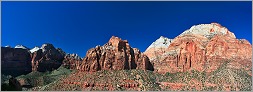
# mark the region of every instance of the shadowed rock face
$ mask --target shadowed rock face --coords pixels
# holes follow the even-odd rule
[[[32,59],[31,63],[32,61],[32,69],[33,71],[37,71],[44,72],[48,70],[49,71],[54,70],[52,69],[56,69],[61,66],[62,62],[64,58],[64,54],[66,53],[61,53],[63,52],[59,49],[55,49],[55,47],[51,44],[43,44],[41,48],[42,49],[40,49],[36,51],[31,54]]]
[[[65,53],[60,49],[55,49],[53,45],[51,44],[43,44],[41,48],[38,48],[30,50],[25,47],[21,45],[16,46],[15,48],[5,47],[1,47],[1,62],[2,70],[3,74],[9,75],[16,76],[29,73],[32,71],[38,71],[43,72],[48,70],[50,71],[54,69],[57,69],[62,63],[62,61],[64,58]]]
[[[18,80],[16,78],[12,77],[8,79],[8,83],[2,83],[1,86],[1,91],[22,91],[22,87]]]
[[[226,28],[221,26],[221,25],[216,23],[212,23],[210,24],[203,24],[194,26],[184,32],[177,37],[173,39],[168,48],[166,49],[164,53],[156,53],[161,57],[157,58],[151,58],[152,62],[154,62],[155,71],[160,72],[158,73],[173,72],[171,73],[178,72],[187,71],[191,69],[202,71],[206,70],[207,72],[211,72],[219,67],[221,62],[225,60],[242,61],[248,61],[240,64],[242,65],[239,66],[244,66],[248,65],[251,60],[252,52],[252,46],[248,41],[243,39],[241,40],[236,39],[235,35]],[[231,64],[233,65],[237,65],[238,67],[238,64]]]
[[[79,69],[79,70],[86,71],[94,72],[100,70],[114,70],[133,69],[142,69],[147,70],[145,69],[152,70],[153,70],[153,66],[152,65],[149,61],[148,57],[141,53],[139,50],[135,48],[131,48],[127,40],[121,40],[120,38],[113,36],[112,36],[109,41],[109,42],[102,46],[96,46],[95,48],[91,48],[91,49],[87,51],[86,56],[83,60],[83,61]]]
[[[31,72],[31,58],[29,53],[27,49],[17,48],[1,47],[1,66],[2,74],[4,74],[8,75],[17,76],[22,74],[26,74],[30,72]]]

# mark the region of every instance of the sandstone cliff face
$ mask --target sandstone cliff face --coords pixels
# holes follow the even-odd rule
[[[163,54],[159,54],[160,56],[159,58],[155,58],[155,59],[151,57],[152,62],[154,62],[155,71],[159,72],[160,73],[172,72],[172,73],[176,72],[180,72],[187,71],[192,69],[200,71],[205,71],[209,72],[213,71],[218,68],[221,64],[223,62],[231,60],[240,62],[242,63],[235,63],[229,65],[231,65],[243,67],[244,66],[250,67],[252,65],[248,62],[251,62],[252,50],[252,46],[248,41],[244,40],[240,40],[236,39],[235,35],[226,28],[221,26],[221,25],[216,23],[212,23],[210,24],[203,24],[194,26],[184,32],[177,37],[173,39],[172,44],[171,42],[169,46]]]
[[[2,74],[10,75],[15,76],[17,76],[23,74],[27,74],[27,73],[31,72],[31,58],[29,53],[27,49],[17,48],[1,47],[1,64]]]
[[[80,65],[82,61],[82,57],[81,59],[77,54],[66,54],[63,61],[63,66],[70,69],[79,69]]]
[[[204,62],[206,61],[205,54],[205,48],[204,48],[206,44],[207,38],[201,37],[203,36],[193,35],[186,35],[184,36],[175,38],[174,40],[166,50],[165,54],[161,55],[161,58],[156,60],[160,62],[155,62],[155,66],[156,66],[158,72],[162,72],[164,73],[169,71],[170,72],[182,72],[190,69],[191,68],[201,71],[204,67]]]
[[[247,59],[251,59],[252,55],[252,49],[251,45],[247,40],[243,39],[239,40],[235,38],[230,37],[225,35],[215,35],[217,36],[213,37],[207,45],[206,47],[207,51],[206,55],[208,60],[212,60],[212,58],[230,58]]]
[[[151,59],[154,58],[160,58],[158,57],[165,53],[165,51],[168,47],[172,41],[172,39],[169,39],[165,37],[162,36],[154,42],[148,47],[144,53],[146,55]]]
[[[61,66],[62,62],[64,58],[64,53],[59,49],[55,49],[55,47],[51,44],[43,44],[41,48],[41,49],[38,50],[33,52],[34,53],[31,53],[32,60],[31,63],[32,67],[32,71],[42,71],[40,72],[50,71],[54,69],[56,69]]]
[[[153,66],[152,65],[149,61],[148,57],[142,54],[141,54],[139,50],[135,48],[134,49],[130,47],[127,40],[121,40],[120,38],[113,36],[112,36],[109,41],[109,42],[102,46],[97,46],[94,48],[92,48],[86,52],[86,57],[84,57],[83,61],[80,66],[79,70],[83,71],[87,71],[94,72],[100,70],[114,70],[133,69],[142,69],[147,70],[145,69],[152,70],[153,70]]]
[[[233,62],[229,63],[232,67],[231,68],[243,69],[250,70],[248,69],[252,67],[251,59],[252,61],[252,46],[247,40],[243,39],[240,40],[226,35],[215,35],[217,36],[213,37],[207,45],[206,48],[206,56],[209,66],[207,69],[208,72],[210,72],[218,68],[220,62],[227,59],[232,60],[237,62]]]

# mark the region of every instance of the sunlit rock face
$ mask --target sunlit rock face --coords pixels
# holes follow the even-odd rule
[[[114,70],[133,69],[138,69],[149,70],[153,70],[153,65],[149,62],[149,58],[145,55],[140,52],[137,48],[131,48],[127,40],[121,40],[121,38],[113,36],[112,36],[108,42],[102,46],[97,46],[88,50],[80,66],[79,70],[93,72],[101,70]]]
[[[58,68],[59,67],[60,67],[64,58],[65,54],[61,49],[57,49],[51,44],[43,44],[40,49],[36,50],[32,53],[31,54],[32,59],[31,62],[32,67],[32,71],[41,71],[39,72],[51,71]]]
[[[172,40],[168,47],[164,50],[163,49],[163,53],[158,53],[159,58],[153,58],[152,54],[147,56],[150,56],[151,60],[154,64],[155,71],[160,73],[173,72],[182,72],[187,71],[192,69],[194,70],[211,72],[218,68],[222,62],[228,61],[229,60],[241,62],[241,61],[245,61],[245,62],[238,65],[239,64],[232,64],[230,65],[243,66],[251,66],[251,63],[247,63],[247,62],[251,62],[252,52],[252,46],[247,40],[243,39],[236,39],[236,36],[226,28],[217,23],[213,23],[209,24],[205,24],[195,25],[190,28]],[[160,50],[156,50],[154,51],[160,52]]]
[[[66,54],[63,61],[63,66],[70,69],[79,69],[80,65],[82,61],[82,58],[78,56],[79,55],[72,53],[74,54]]]
[[[144,53],[146,55],[151,59],[155,58],[159,58],[161,55],[165,53],[165,51],[168,47],[172,41],[173,40],[166,37],[162,36],[154,42],[148,47]]]
[[[185,31],[178,36],[180,36],[187,35],[185,34],[199,35],[203,36],[209,39],[211,39],[213,36],[218,35],[226,35],[233,38],[236,38],[236,36],[225,27],[224,27],[217,23],[213,23],[209,24],[201,24],[192,26],[191,28]]]

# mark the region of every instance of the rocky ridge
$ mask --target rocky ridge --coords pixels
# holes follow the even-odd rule
[[[83,71],[87,71],[94,72],[100,70],[115,70],[132,69],[136,69],[153,70],[153,66],[150,62],[148,57],[140,52],[137,48],[131,48],[127,40],[121,40],[121,38],[113,36],[112,36],[108,42],[102,46],[97,46],[88,50],[80,66],[79,70]]]
[[[83,59],[76,54],[72,53],[74,54],[69,54],[69,53],[65,55],[63,62],[63,66],[70,69],[79,69],[80,67],[80,65]]]
[[[31,60],[32,66],[32,70],[35,71],[39,71],[43,72],[47,71],[51,71],[55,69],[56,69],[61,66],[62,62],[62,61],[64,58],[65,54],[58,50],[60,49],[56,49],[52,44],[43,44],[41,48],[42,49],[40,49],[36,51],[31,54],[32,62]]]
[[[165,53],[166,48],[168,48],[168,47],[172,41],[172,39],[167,38],[163,36],[162,36],[154,42],[148,47],[144,53],[146,55],[151,59],[155,57],[156,58],[160,57],[157,55],[160,55],[164,53]]]
[[[103,46],[97,46],[88,50],[86,55],[83,59],[76,54],[67,54],[62,50],[60,48],[56,48],[51,44],[47,43],[42,45],[41,47],[37,47],[37,46],[32,49],[29,49],[24,46],[20,45],[16,46],[18,48],[2,47],[2,64],[5,64],[3,71],[13,71],[13,75],[15,71],[27,71],[27,73],[31,72],[32,71],[37,71],[41,72],[50,71],[54,70],[58,68],[62,65],[67,68],[76,70],[92,72],[102,70],[115,70],[132,69],[136,69],[153,70],[153,66],[150,62],[148,57],[142,53],[141,53],[139,49],[130,47],[127,40],[122,40],[118,37],[112,36],[110,40]],[[13,63],[19,66],[12,66]],[[27,74],[25,73],[19,72],[22,74]],[[15,70],[10,70],[10,69],[14,69]],[[15,59],[14,61],[12,60]],[[24,70],[22,69],[25,68]]]
[[[22,45],[17,45],[13,48],[17,48],[26,49],[30,49]]]
[[[207,38],[211,39],[213,36],[218,35],[227,35],[233,38],[236,38],[236,36],[225,27],[224,27],[218,23],[213,23],[209,24],[201,24],[192,26],[191,28],[185,31],[178,36],[182,36],[188,34],[197,35],[201,35]]]
[[[8,75],[17,76],[22,74],[26,74],[30,72],[31,72],[31,58],[30,54],[27,49],[18,48],[2,47],[1,48],[1,65],[2,75],[3,73]]]
[[[144,53],[141,53],[139,49],[130,46],[127,40],[123,40],[118,37],[112,36],[108,42],[102,46],[97,46],[88,50],[84,58],[79,57],[77,54],[67,54],[59,48],[55,48],[52,44],[43,44],[40,48],[36,47],[32,49],[27,48],[21,45],[16,48],[5,47],[1,47],[2,59],[2,73],[19,73],[24,74],[29,73],[28,75],[23,75],[21,80],[11,79],[9,81],[10,85],[14,86],[20,90],[20,86],[27,85],[28,82],[34,83],[34,85],[40,84],[40,86],[36,86],[28,90],[80,90],[84,91],[89,90],[136,90],[141,91],[152,90],[165,91],[180,90],[205,91],[209,90],[213,91],[217,90],[226,91],[247,91],[252,90],[251,85],[252,87],[252,66],[251,62],[252,56],[252,46],[246,39],[236,39],[235,35],[226,28],[217,23],[213,23],[209,24],[204,24],[196,25],[192,27],[173,39],[169,39],[162,36],[148,47]],[[162,48],[160,49],[151,49],[153,48]],[[78,71],[70,72],[73,70],[77,70]],[[32,77],[36,75],[36,79]]]
[[[175,38],[174,38],[172,44],[171,42],[167,49],[166,47],[165,53],[156,53],[156,55],[161,57],[153,59],[153,57],[150,57],[152,61],[153,62],[154,62],[155,71],[162,73],[171,72],[180,72],[187,71],[191,69],[197,70],[200,71],[204,71],[204,70],[209,72],[213,71],[219,67],[222,61],[226,60],[245,61],[249,62],[251,61],[252,51],[252,46],[247,40],[241,39],[236,39],[236,36],[226,28],[217,23],[212,23],[210,24],[202,24],[193,26],[189,29],[185,31],[181,34]],[[143,53],[151,53],[148,50]],[[243,64],[239,66],[245,66],[246,62]],[[250,64],[246,66],[251,66],[251,64]]]

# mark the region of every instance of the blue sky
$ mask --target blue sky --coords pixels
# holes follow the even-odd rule
[[[2,25],[1,44],[2,46],[9,45],[13,47],[19,44],[32,48],[35,46],[40,46],[44,43],[51,43],[56,47],[62,48],[65,52],[72,53],[76,53],[82,57],[84,57],[87,50],[98,45],[102,45],[106,43],[112,35],[117,36],[123,39],[128,39],[130,46],[138,48],[143,52],[150,44],[161,36],[164,36],[169,38],[173,38],[194,25],[215,22],[217,22],[226,27],[235,34],[238,39],[244,38],[252,43],[252,2],[190,2],[114,2],[4,2],[2,4]]]

